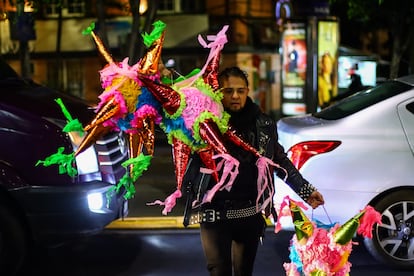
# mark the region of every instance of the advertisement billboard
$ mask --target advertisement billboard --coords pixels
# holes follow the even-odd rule
[[[339,39],[339,25],[338,21],[318,20],[318,48],[317,46],[318,64],[317,91],[318,99],[318,107],[323,108],[330,105],[331,103],[338,94],[338,61]]]
[[[282,113],[285,115],[291,115],[304,114],[306,111],[306,107],[304,94],[306,81],[307,55],[306,30],[304,23],[288,23],[282,35],[281,47],[282,63]]]
[[[376,85],[376,73],[377,61],[373,59],[368,59],[363,56],[339,56],[338,63],[338,85],[339,95],[349,92],[353,88],[355,80],[359,81],[361,87],[374,86]],[[357,75],[357,78],[353,77]]]

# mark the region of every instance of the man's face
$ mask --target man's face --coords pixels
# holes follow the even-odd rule
[[[239,111],[245,106],[247,97],[248,95],[249,89],[246,85],[245,81],[242,78],[231,76],[226,80],[224,80],[221,90],[224,96],[222,100],[223,106],[227,109],[233,112]]]

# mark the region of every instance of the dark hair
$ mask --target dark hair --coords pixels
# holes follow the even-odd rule
[[[247,88],[249,85],[247,75],[247,73],[239,68],[240,67],[233,66],[235,67],[228,67],[221,71],[218,75],[219,85],[222,86],[224,81],[227,80],[228,80],[229,77],[237,77],[241,78],[245,81]]]

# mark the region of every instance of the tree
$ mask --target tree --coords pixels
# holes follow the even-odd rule
[[[391,37],[391,51],[390,78],[394,78],[399,76],[399,71],[401,62],[404,55],[409,56],[408,50],[413,47],[414,27],[414,1],[400,0],[330,0],[330,4],[336,4],[345,5],[347,8],[347,15],[349,19],[359,21],[365,29],[363,30],[373,31],[381,27],[387,28]],[[414,68],[412,65],[410,67]]]
[[[141,30],[141,25],[139,9],[141,0],[130,0],[130,5],[132,17],[132,26],[130,35],[129,44],[127,48],[128,50],[129,64],[131,65],[136,63],[142,56],[144,52],[144,45],[142,42],[140,34],[143,33],[150,33],[152,26],[158,7],[159,0],[155,0],[147,1],[148,5],[148,9],[146,13],[145,23]]]
[[[132,19],[131,30],[128,36],[126,43],[122,48],[125,51],[121,51],[123,55],[129,57],[129,64],[132,65],[136,63],[142,56],[145,50],[140,34],[150,32],[152,28],[152,24],[156,16],[156,13],[158,8],[159,0],[150,0],[142,1],[147,3],[148,8],[144,15],[139,12],[141,0],[115,1],[96,0],[97,15],[99,28],[99,34],[104,44],[107,45],[107,36],[105,28],[105,6],[116,6],[123,5],[123,9],[128,9]],[[142,22],[141,17],[145,16]]]
[[[99,31],[99,35],[105,46],[108,46],[107,32],[105,26],[105,18],[106,20],[105,8],[112,5],[123,6],[128,6],[129,12],[132,18],[131,32],[124,48],[127,49],[125,55],[129,56],[129,62],[131,65],[137,62],[143,54],[145,50],[145,46],[142,42],[140,34],[145,32],[149,33],[152,28],[152,24],[155,18],[158,7],[159,0],[146,0],[148,8],[144,16],[144,20],[140,20],[142,15],[139,12],[139,8],[142,0],[119,0],[115,1],[105,0],[96,0],[95,2],[97,14],[97,23]],[[61,58],[61,49],[62,27],[62,8],[65,4],[65,0],[38,0],[36,1],[30,1],[35,9],[35,12],[40,8],[51,3],[57,4],[59,12],[56,50],[55,55],[58,62]],[[30,57],[27,39],[19,37],[19,43],[21,62],[22,76],[28,78],[31,76],[30,69]],[[15,21],[18,22],[24,15],[23,10],[25,3],[30,2],[25,0],[8,0],[12,6],[16,5],[16,16]],[[21,34],[23,30],[22,30],[17,27],[16,32],[17,34]],[[56,65],[59,66],[59,61]]]

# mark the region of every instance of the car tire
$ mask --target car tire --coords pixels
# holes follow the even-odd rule
[[[27,252],[27,240],[24,229],[22,225],[17,216],[13,213],[11,209],[0,202],[0,275],[15,275],[22,266],[26,256]]]
[[[382,215],[382,221],[381,225],[375,225],[373,229],[373,239],[365,238],[364,243],[367,249],[375,259],[390,266],[402,269],[414,269],[414,190],[400,190],[391,193],[383,197],[372,206]]]

